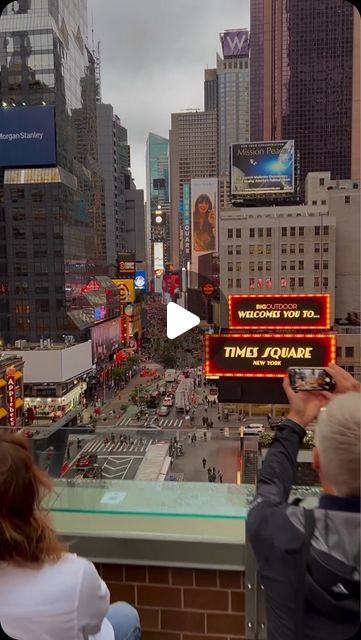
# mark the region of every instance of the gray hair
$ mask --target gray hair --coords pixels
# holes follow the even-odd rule
[[[339,496],[360,496],[360,438],[361,408],[361,394],[356,392],[347,392],[332,399],[325,410],[321,410],[315,432],[315,443],[319,453],[321,471],[325,479]]]

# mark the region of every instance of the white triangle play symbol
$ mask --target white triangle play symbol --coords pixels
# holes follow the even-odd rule
[[[172,302],[167,304],[167,337],[170,339],[174,339],[198,325],[200,322],[200,318],[182,307]]]

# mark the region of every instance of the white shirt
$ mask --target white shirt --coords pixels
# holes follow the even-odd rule
[[[114,631],[109,621],[104,619],[109,607],[109,590],[91,562],[74,554],[64,554],[63,558],[56,563],[35,567],[22,567],[0,562],[0,622],[5,633],[16,640],[114,640]]]

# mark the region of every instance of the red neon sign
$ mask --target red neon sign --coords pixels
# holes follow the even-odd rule
[[[323,367],[335,361],[336,351],[336,336],[331,334],[229,334],[227,335],[206,335],[204,344],[205,354],[205,375],[219,377],[284,377],[288,367]]]
[[[15,373],[12,373],[13,370],[10,371],[12,372],[7,374],[7,402],[8,418],[9,424],[12,428],[16,428],[16,382]]]
[[[287,330],[308,329],[329,329],[331,322],[330,294],[271,294],[257,295],[251,294],[249,295],[232,295],[228,296],[229,325],[230,329],[282,329]]]

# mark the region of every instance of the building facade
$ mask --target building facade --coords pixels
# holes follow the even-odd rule
[[[126,238],[124,237],[126,232],[125,192],[127,178],[130,172],[130,153],[126,128],[122,126],[119,118],[114,112],[112,105],[101,103],[96,104],[99,163],[104,180],[105,202],[106,236],[106,245],[107,265],[115,265],[117,254],[125,250]]]
[[[192,178],[203,178],[214,177],[218,176],[217,157],[217,111],[193,112],[171,114],[170,147],[170,175],[171,197],[171,258],[174,268],[179,269],[180,265],[180,245],[182,240],[180,232],[181,217],[180,212],[184,196],[183,189],[185,184],[189,186]]]
[[[134,254],[137,264],[137,268],[144,269],[146,264],[146,233],[144,193],[143,189],[136,189],[132,181],[128,184],[130,188],[126,188],[124,193],[125,203],[125,228],[124,232],[125,246],[125,252]]]
[[[95,108],[96,84],[94,69],[95,61],[87,46],[87,0],[52,2],[48,0],[12,2],[4,11],[0,24],[1,110],[14,110],[20,121],[28,107],[44,108],[44,117],[52,106],[55,111],[56,137],[56,162],[41,167],[34,153],[31,165],[21,167],[22,157],[10,167],[0,169],[0,335],[5,345],[21,338],[37,342],[42,336],[60,340],[63,334],[77,332],[69,317],[66,296],[73,286],[88,280],[90,275],[103,271],[105,254],[105,233],[103,184],[97,161],[97,142]]]
[[[217,69],[208,69],[208,68],[204,70],[204,111],[212,111],[217,110],[218,92]]]
[[[154,226],[155,212],[161,210],[162,212],[162,237],[164,261],[165,265],[170,265],[171,261],[170,234],[170,191],[169,168],[169,140],[163,137],[149,132],[146,145],[146,252],[149,278],[153,278],[154,266],[154,250],[153,246],[154,236]]]
[[[306,0],[251,0],[251,64],[250,87],[250,140],[295,140],[296,149],[300,155],[301,194],[306,174],[313,171],[330,171],[332,179],[360,178],[360,17],[355,7],[349,2],[342,0],[319,0],[313,3]]]

